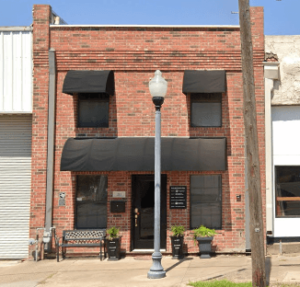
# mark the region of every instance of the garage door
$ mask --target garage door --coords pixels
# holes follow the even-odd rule
[[[29,223],[30,209],[31,173],[31,115],[0,115],[0,259],[13,259],[28,258],[28,253]]]

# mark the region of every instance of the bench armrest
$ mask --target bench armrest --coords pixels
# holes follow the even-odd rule
[[[58,246],[59,246],[59,242],[61,238],[62,240],[62,237],[59,237],[55,235],[55,245]]]

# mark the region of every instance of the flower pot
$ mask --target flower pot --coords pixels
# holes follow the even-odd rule
[[[111,261],[115,261],[120,259],[120,238],[115,238],[113,239],[106,239],[106,248],[108,256],[108,260]]]
[[[210,254],[212,250],[211,245],[211,243],[213,239],[213,237],[197,237],[196,239],[198,242],[199,246],[200,258],[205,259],[211,258]]]
[[[171,240],[172,248],[172,253],[173,259],[183,259],[184,257],[183,250],[183,246],[184,236],[178,236],[180,237],[174,236],[170,236]]]

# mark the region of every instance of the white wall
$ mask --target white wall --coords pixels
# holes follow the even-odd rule
[[[0,113],[32,113],[32,71],[33,67],[32,60],[32,31],[2,31],[0,30]]]
[[[273,159],[274,165],[300,165],[300,106],[272,106],[272,118],[273,140]]]
[[[272,106],[272,121],[273,143],[273,163],[274,167],[279,165],[283,166],[296,165],[300,166],[300,106]],[[300,237],[300,228],[294,228],[300,226],[300,218],[276,218],[275,215],[275,205],[273,206],[274,222],[274,237]],[[275,194],[275,183],[273,186],[273,194]],[[275,196],[274,201],[275,203]]]

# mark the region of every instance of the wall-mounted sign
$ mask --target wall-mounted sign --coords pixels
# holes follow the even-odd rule
[[[124,191],[113,191],[113,196],[111,197],[116,198],[126,198],[126,192]]]
[[[65,206],[65,196],[66,196],[65,192],[60,192],[59,195],[59,204],[57,205],[61,206]]]
[[[170,186],[170,209],[183,209],[187,208],[187,187],[185,186]]]

